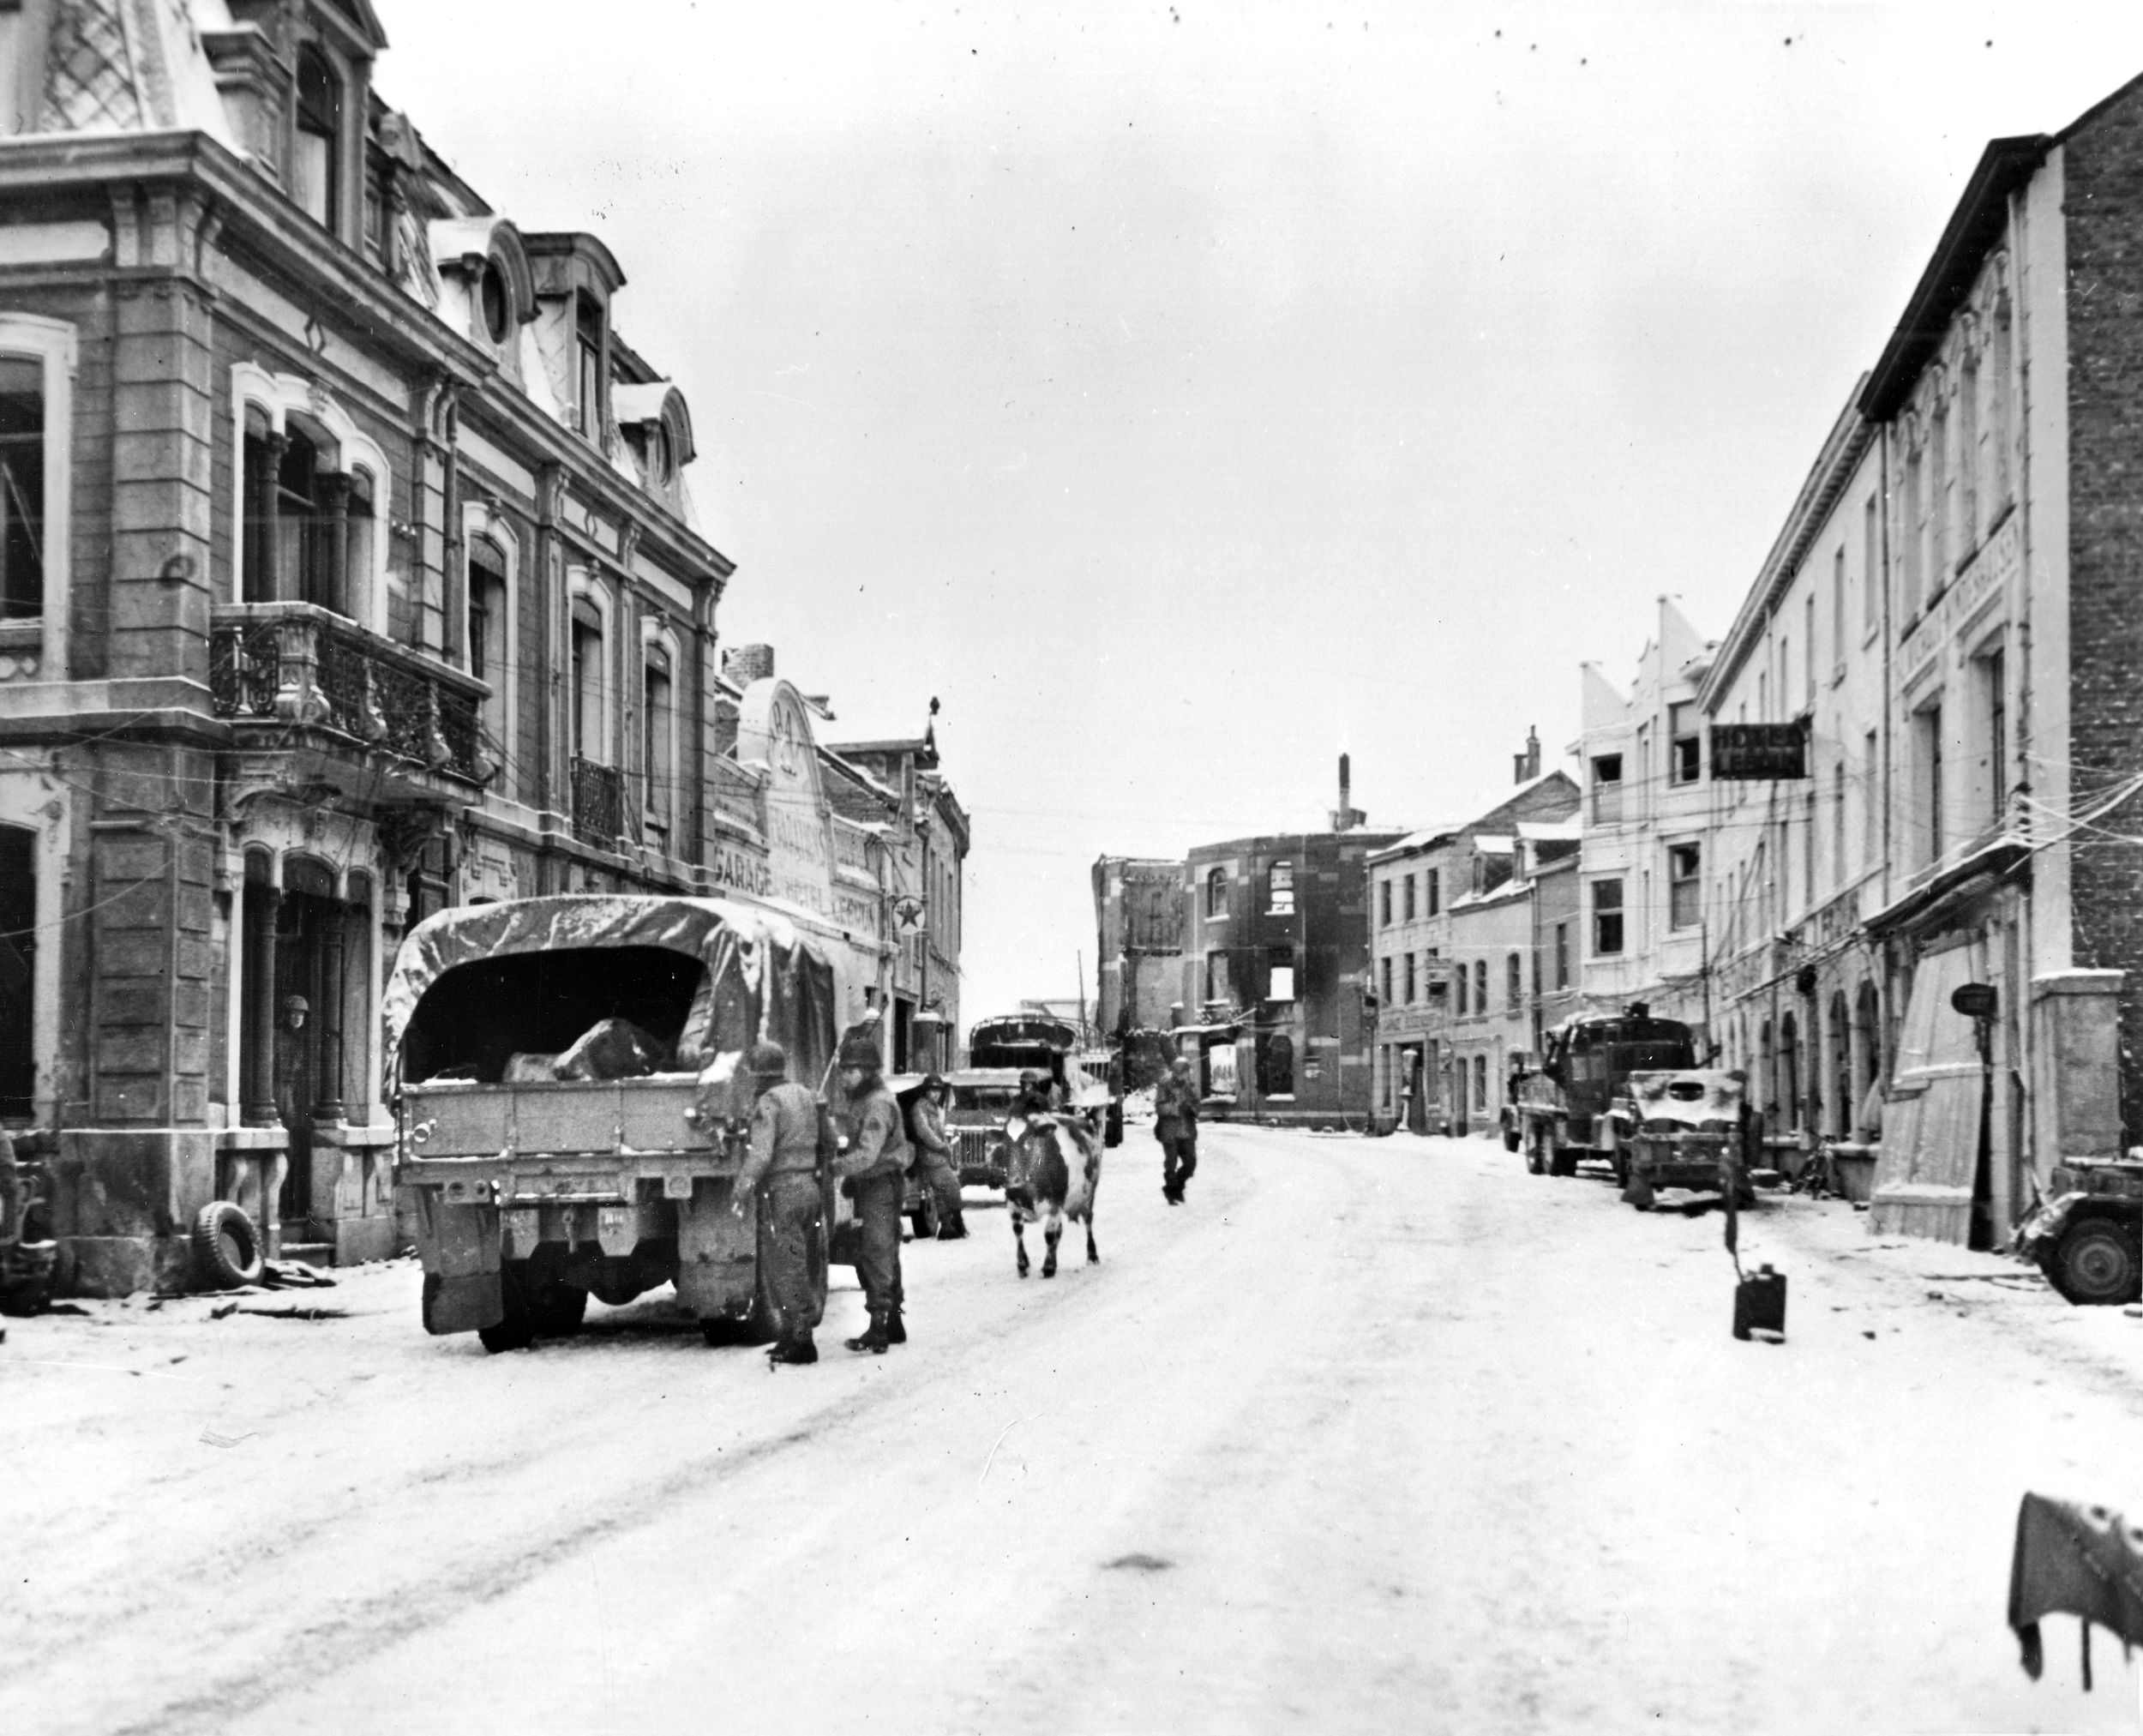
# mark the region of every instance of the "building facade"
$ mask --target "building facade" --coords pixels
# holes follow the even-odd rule
[[[1655,634],[1640,655],[1636,676],[1625,696],[1592,664],[1582,669],[1582,734],[1577,751],[1586,779],[1581,877],[1583,907],[1582,988],[1587,1006],[1606,1011],[1643,1000],[1657,1015],[1703,1023],[1704,982],[1711,941],[1704,895],[1711,796],[1698,695],[1714,648],[1693,628],[1672,598],[1660,598]]]
[[[1839,417],[1712,666],[1702,697],[1707,721],[1744,735],[1751,724],[1783,733],[1784,758],[1728,750],[1714,768],[1705,925],[1712,967],[1702,1016],[1726,1065],[1744,1070],[1778,1162],[1791,1169],[1821,1139],[1845,1156],[1853,1192],[1867,1179],[1888,1053],[1884,1013],[1889,984],[1883,952],[1865,923],[1890,897],[1888,612],[1883,580],[1884,492],[1882,448],[1855,404]]]
[[[1368,859],[1398,836],[1352,829],[1251,838],[1194,849],[1186,864],[1188,894],[1180,1000],[1198,1009],[1201,1085],[1213,1112],[1285,1122],[1320,1122],[1365,1117],[1370,1108]]]
[[[1555,826],[1576,814],[1578,786],[1561,770],[1541,773],[1537,736],[1513,760],[1516,783],[1507,796],[1468,824],[1414,832],[1371,857],[1372,967],[1378,996],[1373,1100],[1381,1123],[1428,1133],[1474,1125],[1480,1110],[1472,1071],[1489,1026],[1477,1021],[1472,970],[1487,957],[1481,940],[1468,955],[1468,975],[1462,991],[1457,979],[1456,913],[1462,904],[1496,894],[1512,880],[1522,829]],[[1468,1044],[1462,1077],[1453,1048],[1461,1018],[1468,1021]],[[1530,963],[1521,967],[1521,983],[1531,984]]]
[[[873,961],[883,944],[884,836],[833,812],[802,697],[771,677],[728,682],[717,665],[714,613],[733,568],[700,531],[684,478],[694,438],[685,397],[621,334],[621,267],[594,235],[525,232],[487,206],[370,87],[385,34],[366,0],[40,1],[0,15],[0,928],[12,965],[0,994],[0,1114],[52,1170],[63,1279],[92,1292],[184,1283],[194,1215],[219,1198],[245,1204],[278,1250],[360,1258],[393,1246],[387,1058],[377,1053],[377,995],[401,934],[443,904],[537,893],[635,889],[717,892],[777,903],[828,941]]]
[[[1180,1021],[1186,917],[1185,867],[1181,861],[1102,856],[1090,871],[1097,928],[1096,1026],[1106,1039],[1119,1041],[1135,1030],[1162,1030]]]

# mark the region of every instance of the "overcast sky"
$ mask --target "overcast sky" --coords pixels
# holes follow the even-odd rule
[[[1626,684],[1665,592],[1708,635],[1723,633],[1857,375],[1874,362],[1987,138],[2058,129],[2143,67],[2143,5],[2123,3],[1404,5],[736,5],[623,0],[601,9],[520,0],[375,0],[392,41],[377,87],[493,205],[525,228],[596,231],[627,270],[617,329],[687,393],[699,442],[690,479],[708,538],[740,565],[717,620],[724,643],[773,642],[783,676],[834,699],[830,738],[919,730],[934,694],[945,770],[974,820],[963,991],[967,1018],[1093,983],[1092,860],[1325,823],[1342,748],[1352,751],[1355,802],[1378,827],[1461,818],[1492,798],[1531,724],[1557,765],[1576,734],[1581,661]]]

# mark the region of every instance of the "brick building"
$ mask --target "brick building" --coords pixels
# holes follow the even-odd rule
[[[391,1246],[390,1127],[375,1001],[401,933],[441,904],[542,892],[648,888],[716,892],[776,903],[827,941],[859,995],[882,948],[893,830],[834,813],[803,698],[768,672],[728,680],[716,664],[715,611],[732,566],[700,531],[684,478],[694,437],[686,399],[621,333],[621,265],[594,235],[527,233],[488,206],[371,87],[385,33],[367,0],[43,0],[0,11],[0,1110],[52,1164],[64,1276],[93,1291],[184,1282],[193,1216],[219,1197],[246,1204],[270,1239],[348,1258]]]
[[[1370,965],[1367,862],[1399,834],[1355,830],[1343,796],[1344,829],[1256,837],[1198,847],[1188,857],[1182,1001],[1199,1009],[1201,1083],[1214,1112],[1287,1122],[1324,1122],[1366,1115],[1370,1107],[1370,1026],[1364,1002]]]
[[[1186,913],[1185,868],[1181,861],[1102,856],[1091,870],[1097,927],[1097,993],[1094,1024],[1106,1037],[1117,1040],[1134,1030],[1162,1030],[1178,1021],[1171,1015],[1181,1006]]]

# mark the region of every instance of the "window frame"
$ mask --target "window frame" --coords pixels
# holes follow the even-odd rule
[[[1699,840],[1682,840],[1666,844],[1667,877],[1669,894],[1668,927],[1670,932],[1684,932],[1702,925],[1702,848]]]
[[[74,324],[35,315],[0,311],[0,354],[40,363],[43,386],[43,544],[40,613],[0,622],[0,635],[18,645],[35,632],[39,644],[39,676],[46,680],[65,679],[69,671],[69,628],[71,588],[73,399],[80,350]]]
[[[1588,882],[1588,892],[1591,906],[1588,934],[1592,943],[1592,956],[1598,958],[1619,958],[1626,955],[1626,904],[1623,876],[1605,876]],[[1606,944],[1606,922],[1612,924],[1613,945]],[[1603,895],[1612,889],[1612,901],[1603,901]]]

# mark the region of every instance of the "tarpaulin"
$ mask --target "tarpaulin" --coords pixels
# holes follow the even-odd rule
[[[2089,1631],[2093,1623],[2111,1630],[2126,1645],[2143,1639],[2143,1529],[2128,1524],[2121,1515],[2103,1507],[2026,1493],[2019,1506],[2008,1620],[2020,1639],[2022,1667],[2035,1679],[2043,1673],[2044,1655],[2038,1625],[2045,1615],[2062,1612],[2082,1618],[2084,1686],[2090,1687]]]
[[[680,970],[690,1004],[663,1038],[675,1042],[674,1066],[697,1071],[761,1039],[780,1042],[789,1053],[791,1078],[815,1086],[831,1058],[836,1014],[833,968],[789,920],[742,904],[712,898],[619,895],[579,895],[523,899],[447,910],[422,922],[404,941],[381,1002],[387,1054],[398,1058],[426,999],[464,968],[541,955],[565,970],[560,955],[579,955],[580,981],[601,981],[602,960],[586,956],[639,948],[669,953],[701,968]],[[472,1010],[455,1005],[457,1021],[491,1012],[501,1025],[527,1015],[519,1003]],[[579,1021],[555,1046],[561,1048],[600,1016],[628,1010],[606,1006]],[[514,1048],[541,1048],[553,1044],[520,1040]]]

